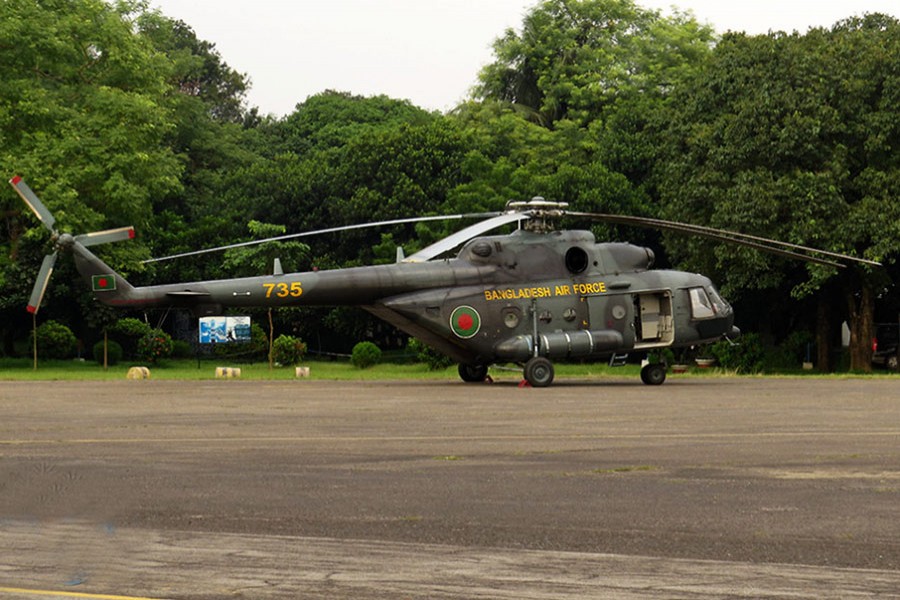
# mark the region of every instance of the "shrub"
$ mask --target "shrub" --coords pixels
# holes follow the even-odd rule
[[[123,347],[123,357],[132,358],[138,356],[137,347],[138,341],[152,331],[150,325],[145,322],[135,318],[122,318],[107,328],[107,333]]]
[[[108,340],[107,347],[107,365],[115,365],[122,359],[123,353],[122,346],[117,342],[113,340]],[[94,360],[102,366],[104,362],[104,341],[100,341],[94,344],[92,351]]]
[[[171,336],[167,333],[158,329],[153,329],[138,340],[136,351],[136,355],[139,360],[155,364],[161,359],[171,356],[173,349],[173,342]]]
[[[648,353],[647,358],[651,363],[662,363],[668,365],[676,364],[676,361],[674,353],[670,348],[664,348]]]
[[[726,340],[720,341],[711,346],[710,352],[717,360],[721,367],[743,373],[757,373],[762,370],[765,353],[760,336],[754,333],[748,333],[742,335],[735,344]]]
[[[38,355],[49,359],[61,359],[73,357],[77,346],[77,341],[73,333],[68,327],[53,320],[48,320],[37,327],[36,333],[37,339]],[[29,336],[29,347],[33,347],[34,333]]]
[[[172,357],[184,359],[193,357],[195,354],[194,350],[190,342],[183,340],[173,340],[173,344]]]
[[[152,328],[145,322],[135,318],[124,318],[118,320],[108,328],[108,332],[114,334],[118,334],[130,337],[139,338],[152,331]]]
[[[268,354],[268,337],[264,330],[254,322],[250,329],[251,334],[249,342],[237,342],[219,343],[213,345],[213,352],[217,357],[232,358],[244,358],[248,359],[259,358],[265,358]]]
[[[297,365],[303,358],[307,349],[307,345],[299,339],[288,335],[283,334],[276,338],[273,343],[273,360],[282,365]]]
[[[358,368],[363,369],[370,368],[380,361],[382,352],[374,343],[366,341],[358,343],[353,347],[351,357],[351,363]]]
[[[418,362],[425,363],[430,370],[440,370],[445,369],[452,365],[454,361],[449,357],[425,344],[416,338],[410,338],[407,347],[408,352],[414,354]]]
[[[806,360],[807,346],[814,341],[814,337],[809,331],[799,330],[791,333],[777,346],[769,351],[765,363],[767,370],[772,369],[776,370],[783,369],[796,369]]]

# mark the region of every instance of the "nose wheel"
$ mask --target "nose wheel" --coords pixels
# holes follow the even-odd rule
[[[660,385],[666,380],[666,366],[662,363],[650,363],[641,368],[641,378],[643,383],[649,385]]]
[[[541,356],[530,358],[525,364],[524,369],[524,379],[533,387],[546,387],[550,385],[554,378],[554,368],[550,360]]]

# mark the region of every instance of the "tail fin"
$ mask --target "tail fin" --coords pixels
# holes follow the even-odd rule
[[[133,295],[134,287],[125,279],[89,250],[82,244],[77,241],[72,247],[76,268],[81,276],[91,287],[92,291],[97,299],[105,304],[116,305],[128,304],[130,299]]]

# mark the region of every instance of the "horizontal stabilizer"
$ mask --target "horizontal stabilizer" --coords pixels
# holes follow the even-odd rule
[[[167,296],[179,297],[183,298],[198,297],[204,297],[211,296],[210,292],[206,292],[192,291],[187,290],[183,291],[171,291],[166,293]]]

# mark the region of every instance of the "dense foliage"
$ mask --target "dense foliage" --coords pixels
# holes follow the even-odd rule
[[[900,229],[900,22],[886,15],[867,15],[803,34],[717,35],[687,14],[663,15],[627,0],[542,0],[524,18],[521,29],[498,32],[494,61],[477,74],[473,97],[446,115],[429,112],[404,101],[329,90],[308,98],[283,118],[263,117],[243,100],[250,80],[229,67],[212,42],[198,39],[189,24],[167,18],[142,1],[64,0],[0,0],[0,171],[24,175],[67,231],[82,233],[132,223],[141,234],[134,242],[97,247],[103,258],[137,284],[271,273],[275,257],[290,271],[393,261],[398,244],[411,253],[459,225],[419,224],[278,243],[144,266],[140,259],[274,235],[414,215],[495,210],[509,200],[541,195],[582,209],[656,216],[733,229],[883,260],[888,270],[852,269],[839,273],[682,237],[596,226],[597,236],[621,236],[656,247],[660,263],[710,273],[736,302],[740,324],[773,346],[797,331],[816,336],[820,366],[828,367],[841,320],[851,322],[854,368],[867,369],[871,326],[881,310],[893,321],[900,307],[895,286]],[[39,265],[52,242],[11,190],[0,192],[0,354],[14,354],[29,334],[30,321],[21,317]],[[106,329],[130,356],[151,328],[147,315],[132,315],[100,306],[75,274],[71,259],[59,261],[38,318],[64,324],[89,349]],[[388,349],[405,347],[406,338],[357,309],[309,309],[249,312],[256,323],[271,323],[274,334],[307,340],[311,352],[346,352],[363,338]],[[194,333],[159,314],[160,326],[186,340]]]
[[[755,36],[731,33],[722,39],[707,66],[694,77],[690,86],[677,91],[664,141],[669,153],[659,163],[664,215],[880,260],[892,260],[900,250],[900,203],[897,196],[900,170],[900,22],[878,14],[840,22],[830,30],[812,30],[806,34]],[[874,300],[887,283],[884,270],[855,267],[839,274],[830,269],[807,266],[732,247],[719,246],[713,254],[700,245],[685,244],[672,248],[676,257],[696,269],[716,273],[731,296],[745,290],[779,288],[800,298],[814,292],[827,307],[842,304],[857,344],[850,360],[855,368],[863,368],[869,361],[864,349],[873,336]],[[840,320],[830,316],[821,323],[820,343],[832,338]]]

